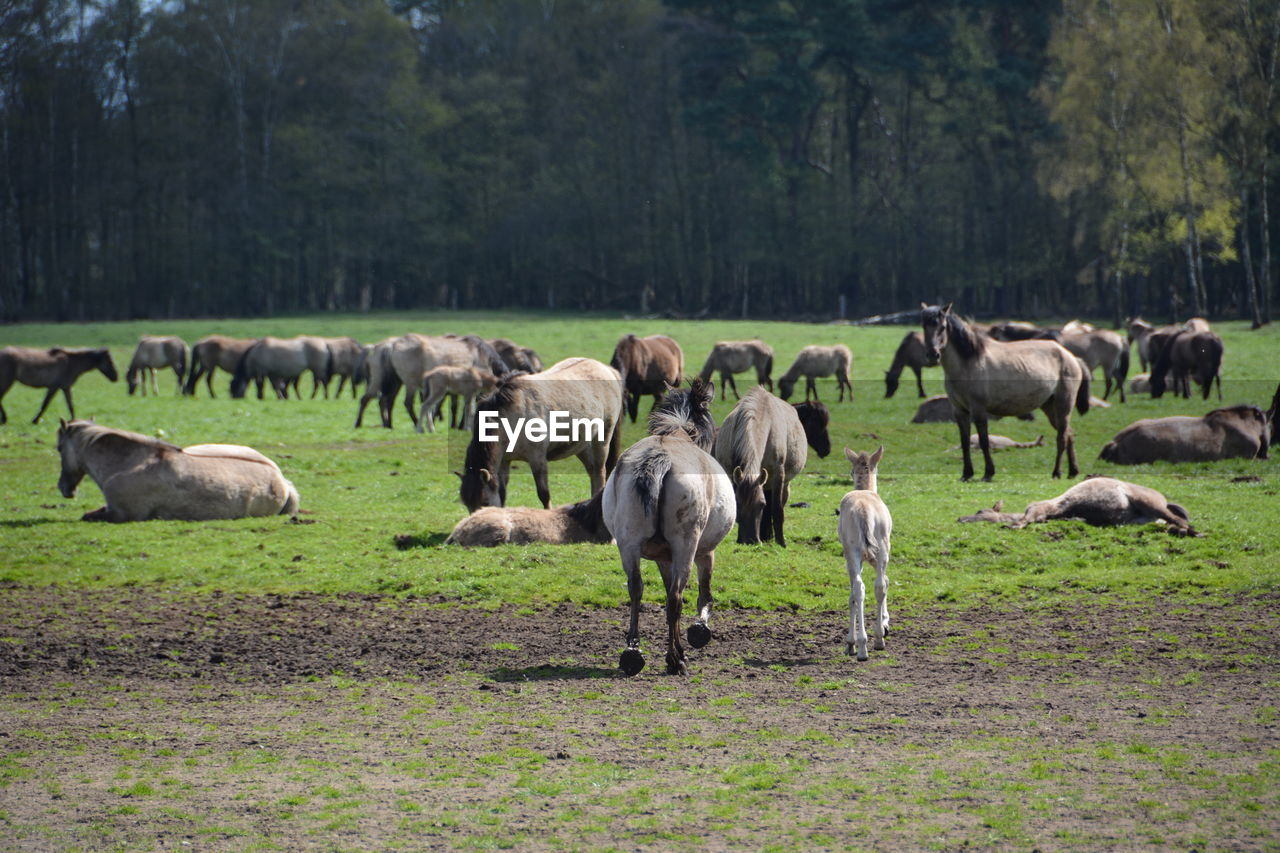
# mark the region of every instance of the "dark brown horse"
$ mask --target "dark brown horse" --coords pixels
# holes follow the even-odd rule
[[[1190,398],[1190,378],[1202,388],[1202,398],[1208,400],[1215,378],[1217,382],[1219,400],[1222,400],[1220,372],[1224,344],[1217,335],[1210,331],[1196,332],[1182,331],[1173,335],[1161,350],[1154,364],[1151,379],[1152,398],[1160,398],[1167,388],[1168,378],[1172,373],[1174,393],[1181,393],[1184,398]]]
[[[638,403],[640,396],[653,395],[655,408],[668,390],[678,386],[683,373],[684,361],[683,353],[677,342],[665,335],[652,335],[641,339],[631,333],[620,337],[609,364],[622,375],[625,387],[627,411],[633,424],[637,421]]]
[[[81,374],[97,368],[112,382],[118,381],[118,373],[108,350],[104,348],[92,349],[75,349],[53,348],[46,350],[21,347],[0,348],[0,401],[15,381],[34,387],[42,387],[48,389],[40,408],[32,423],[38,423],[57,391],[62,390],[71,418],[75,417],[70,388]],[[7,415],[0,404],[0,424],[7,423]]]
[[[886,389],[885,398],[891,398],[898,388],[900,375],[905,367],[909,367],[915,373],[919,398],[926,397],[922,381],[922,368],[936,365],[929,362],[926,356],[922,334],[918,331],[912,331],[905,335],[896,352],[891,366],[885,375]]]

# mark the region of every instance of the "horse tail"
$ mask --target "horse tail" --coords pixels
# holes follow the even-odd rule
[[[295,486],[288,480],[284,478],[284,483],[286,487],[286,499],[278,515],[288,515],[292,518],[296,518],[299,511],[300,503],[300,496]]]
[[[622,415],[621,410],[618,419],[614,425],[614,429],[609,441],[609,446],[606,457],[605,466],[605,471],[606,477],[610,475],[616,467],[621,453],[622,435],[623,430]],[[624,407],[626,394],[624,389]]]
[[[195,391],[195,385],[199,375],[202,371],[198,369],[202,364],[202,345],[198,344],[191,348],[189,370],[186,375],[186,380],[183,386],[182,391],[184,395],[194,395]]]
[[[673,466],[670,454],[653,447],[635,463],[633,483],[643,511],[646,517],[656,515],[663,481]]]
[[[1076,395],[1075,406],[1080,415],[1084,415],[1089,411],[1091,394],[1091,371],[1081,368],[1082,380]]]
[[[1126,381],[1130,367],[1130,350],[1128,346],[1125,346],[1120,353],[1116,361],[1114,371],[1114,377],[1118,382],[1122,383]]]
[[[1189,516],[1186,510],[1180,505],[1171,502],[1166,505],[1168,509],[1173,515],[1177,516],[1183,520],[1189,522]]]

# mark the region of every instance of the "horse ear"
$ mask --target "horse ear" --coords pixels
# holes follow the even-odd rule
[[[846,446],[844,449],[844,453],[847,460],[851,463],[856,463],[858,454],[856,453]]]
[[[460,480],[464,480],[465,478],[463,473],[455,470],[452,473],[457,476]]]
[[[495,479],[492,473],[487,469],[481,468],[479,471],[480,476],[488,485],[495,485]]]
[[[882,444],[870,458],[870,464],[872,468],[877,467],[883,456],[884,452],[884,448]]]
[[[948,315],[952,312],[953,302],[949,302],[943,307],[942,312],[944,315]]]
[[[920,305],[921,309],[927,309],[930,307],[926,302],[922,301],[921,301]]]
[[[60,425],[59,427],[60,431],[65,431],[67,426],[67,422],[65,419],[61,418],[59,419]]]
[[[731,477],[732,481],[736,484],[742,482],[742,471],[741,466],[736,466],[733,471]]]
[[[762,467],[761,473],[758,484],[761,488],[768,483],[769,475],[768,469]]]

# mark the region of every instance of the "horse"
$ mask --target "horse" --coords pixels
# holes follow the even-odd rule
[[[1125,465],[1144,464],[1159,461],[1181,462],[1194,461],[1213,461],[1231,458],[1267,459],[1271,428],[1269,415],[1256,406],[1239,405],[1216,409],[1200,417],[1182,416],[1138,420],[1121,430],[1101,451],[1099,458],[1108,462]]]
[[[630,596],[630,619],[619,667],[626,676],[636,675],[646,664],[640,648],[638,622],[644,587],[640,564],[642,558],[657,561],[666,591],[667,642],[666,667],[668,674],[687,674],[687,659],[678,634],[684,593],[693,563],[698,567],[697,620],[687,629],[689,646],[702,649],[711,639],[709,621],[712,602],[711,585],[716,548],[731,529],[735,519],[733,488],[726,473],[710,454],[716,428],[710,411],[715,389],[699,377],[688,388],[670,391],[649,417],[649,435],[628,448],[609,477],[603,495],[603,518],[617,545]]]
[[[951,303],[941,307],[922,305],[922,324],[928,357],[941,359],[948,398],[954,407],[963,453],[962,481],[972,480],[973,470],[969,440],[971,420],[976,425],[985,462],[984,481],[991,481],[995,472],[988,441],[988,418],[997,415],[1023,415],[1039,407],[1057,432],[1054,478],[1060,478],[1062,453],[1067,450],[1070,478],[1078,474],[1074,437],[1070,424],[1072,404],[1083,415],[1089,410],[1089,376],[1075,356],[1051,339],[1002,342],[975,334],[962,319],[952,313]]]
[[[885,451],[882,445],[873,453],[857,453],[845,447],[845,456],[851,464],[855,489],[845,494],[839,508],[838,536],[841,541],[850,583],[850,622],[845,646],[846,654],[855,655],[860,662],[868,660],[864,607],[865,589],[861,575],[864,563],[868,559],[876,568],[876,577],[874,583],[877,605],[874,623],[874,650],[883,650],[889,626],[889,614],[887,604],[888,581],[886,572],[892,529],[892,516],[877,492],[877,469]]]
[[[1087,322],[1082,321],[1078,319],[1074,319],[1064,324],[1059,330],[1062,335],[1067,335],[1092,332],[1096,330],[1095,326]]]
[[[467,448],[459,493],[462,503],[472,512],[483,506],[505,506],[511,461],[522,460],[528,462],[542,506],[549,509],[548,462],[576,455],[588,473],[592,494],[600,489],[619,458],[624,401],[622,379],[614,369],[595,360],[578,357],[559,362],[537,374],[511,374],[499,382],[494,392],[476,403],[477,427]],[[540,436],[522,425],[540,422],[546,429]],[[559,423],[565,428],[556,436],[553,412],[565,416]],[[494,428],[486,437],[486,421]]]
[[[991,434],[988,437],[990,448],[994,451],[1008,449],[1028,449],[1044,446],[1044,436],[1040,435],[1033,441],[1027,441],[1021,442],[1001,435]],[[978,436],[974,435],[970,437],[970,449],[980,449]],[[957,445],[950,449],[955,450],[962,449]]]
[[[328,371],[322,380],[320,376],[313,373],[313,387],[311,398],[314,399],[318,391],[323,389],[325,399],[329,398],[329,384],[334,376],[339,377],[339,384],[334,395],[340,397],[345,383],[350,382],[351,396],[355,399],[357,385],[361,382],[360,367],[364,356],[368,348],[349,336],[320,338],[328,349],[331,357]]]
[[[472,547],[493,547],[506,544],[523,545],[536,543],[559,544],[592,543],[609,544],[613,539],[603,520],[602,492],[597,492],[592,498],[573,504],[547,509],[523,507],[484,507],[458,522],[444,544]]]
[[[495,389],[498,379],[493,373],[478,368],[444,365],[432,369],[424,375],[420,391],[423,401],[417,420],[416,429],[419,433],[423,432],[424,424],[433,434],[436,408],[447,395],[456,395],[462,398],[462,410],[463,414],[461,428],[470,429],[473,402],[479,395],[487,395]]]
[[[1136,344],[1140,364],[1143,372],[1147,372],[1152,369],[1162,350],[1172,337],[1185,329],[1176,325],[1154,326],[1138,317],[1131,317],[1125,322],[1130,343]]]
[[[11,346],[0,348],[0,402],[16,380],[28,386],[46,388],[47,392],[32,424],[38,423],[58,390],[62,390],[70,415],[74,418],[71,387],[82,374],[97,368],[111,383],[117,381],[119,377],[110,353],[106,348],[86,349],[51,348],[47,350]],[[0,424],[7,423],[7,414],[0,404]]]
[[[206,377],[206,384],[210,397],[216,396],[213,389],[213,377],[216,369],[220,368],[229,373],[234,373],[246,351],[256,343],[257,339],[237,339],[219,335],[211,335],[202,339],[192,346],[191,351],[190,369],[183,390],[184,394],[194,396],[197,382],[202,376]]]
[[[639,397],[650,394],[654,396],[654,407],[658,404],[666,391],[679,385],[684,368],[684,358],[682,350],[676,341],[666,335],[653,335],[639,339],[632,333],[619,338],[609,364],[620,373],[625,384],[627,399],[627,410],[632,423],[636,423]]]
[[[299,494],[273,461],[252,448],[235,445],[209,444],[182,448],[151,437],[101,426],[90,421],[61,422],[56,439],[62,465],[58,488],[63,496],[70,499],[87,473],[101,489],[107,505],[84,515],[82,520],[118,522],[158,519],[204,520],[281,515],[297,516]]]
[[[895,353],[892,364],[885,374],[886,391],[885,398],[892,398],[898,388],[900,375],[905,367],[910,367],[914,373],[917,381],[918,395],[921,399],[926,396],[922,380],[922,368],[937,365],[929,363],[926,357],[923,337],[919,331],[911,331],[904,336]]]
[[[784,516],[790,493],[790,482],[804,467],[807,460],[806,436],[796,410],[758,385],[726,416],[715,439],[714,456],[726,472],[730,472],[737,506],[738,543],[755,544],[775,539],[785,548]]]
[[[1120,394],[1121,402],[1126,402],[1124,383],[1128,373],[1130,361],[1130,350],[1126,339],[1114,331],[1097,329],[1067,332],[1064,328],[1059,342],[1070,352],[1082,360],[1090,373],[1101,365],[1106,386],[1102,400],[1108,399],[1113,387],[1113,381]]]
[[[1153,398],[1160,398],[1167,388],[1168,376],[1172,372],[1175,394],[1180,390],[1185,399],[1190,397],[1190,377],[1202,388],[1202,399],[1207,400],[1216,378],[1219,401],[1222,400],[1220,369],[1224,349],[1222,341],[1213,331],[1182,331],[1172,336],[1162,349],[1152,370],[1151,383],[1151,394]]]
[[[987,330],[987,336],[995,340],[1003,342],[1014,342],[1032,340],[1059,340],[1062,334],[1059,330],[1039,327],[1034,324],[1023,321],[1011,321],[992,325]]]
[[[129,395],[133,395],[141,383],[143,397],[147,392],[147,380],[149,376],[152,393],[159,394],[155,376],[155,368],[171,367],[177,376],[178,390],[181,394],[189,358],[189,346],[178,336],[153,336],[143,335],[136,347],[126,374]]]
[[[288,340],[268,336],[260,339],[247,349],[237,365],[230,385],[230,395],[237,400],[243,398],[251,379],[256,383],[258,399],[263,399],[264,381],[269,381],[279,400],[288,399],[288,387],[292,385],[296,396],[300,396],[297,386],[303,372],[310,369],[317,382],[327,381],[332,359],[330,349],[323,339],[312,336],[297,336]]]
[[[535,350],[520,345],[506,338],[497,338],[488,340],[488,342],[511,370],[529,373],[534,373],[542,371],[544,366],[541,359]]]
[[[773,385],[771,377],[774,353],[769,345],[757,339],[746,341],[722,341],[715,344],[698,377],[705,381],[709,381],[713,373],[719,371],[721,380],[721,400],[725,400],[725,391],[726,385],[732,388],[736,400],[740,399],[733,376],[754,367],[756,371],[758,384],[766,386],[772,393]]]
[[[390,428],[395,396],[403,385],[406,390],[404,404],[407,412],[417,428],[418,416],[414,404],[427,372],[438,366],[477,367],[503,377],[509,372],[506,363],[488,342],[474,335],[459,337],[455,335],[429,336],[411,333],[379,342],[366,361],[369,374],[369,385],[360,402],[355,426],[360,427],[365,406],[375,396],[379,396],[379,407],[384,427]]]
[[[779,380],[779,393],[782,399],[787,400],[793,391],[797,379],[803,375],[806,380],[805,399],[818,398],[815,377],[835,376],[839,392],[838,401],[843,401],[847,387],[849,400],[853,401],[853,390],[849,375],[853,355],[844,343],[830,346],[809,345],[803,348],[787,371]]]
[[[1017,530],[1033,523],[1059,519],[1080,520],[1094,526],[1112,526],[1130,524],[1166,523],[1170,533],[1193,536],[1200,535],[1191,527],[1187,511],[1178,504],[1171,503],[1157,490],[1129,482],[1107,477],[1092,477],[1073,486],[1056,498],[1031,503],[1023,513],[1003,513],[1003,501],[997,502],[993,508],[979,510],[976,514],[959,518],[958,522],[995,522]]]
[[[830,413],[826,406],[819,401],[808,401],[803,403],[796,403],[792,405],[803,428],[807,444],[818,454],[819,458],[826,458],[830,451],[831,446],[828,428],[830,421]]]

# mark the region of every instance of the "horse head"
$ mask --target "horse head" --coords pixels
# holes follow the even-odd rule
[[[926,359],[932,364],[938,362],[949,341],[948,332],[948,327],[952,317],[952,303],[948,303],[944,306],[931,306],[921,303],[921,321],[925,347]]]
[[[683,432],[701,449],[709,452],[715,441],[716,425],[709,409],[714,399],[714,387],[710,381],[695,377],[689,381],[687,389],[670,388],[650,415],[648,429],[650,435],[667,435]]]
[[[139,384],[139,376],[140,370],[137,366],[131,365],[127,371],[125,376],[129,395],[134,395]]]
[[[788,400],[794,390],[796,380],[783,376],[778,381],[778,391],[779,395],[782,400]]]
[[[93,364],[109,381],[114,382],[118,380],[119,375],[109,350],[105,348],[92,350],[92,355],[94,360]]]
[[[737,506],[737,518],[739,526],[738,540],[739,544],[758,544],[762,541],[760,529],[766,503],[764,488],[769,478],[768,470],[762,468],[757,476],[751,478],[740,466],[735,468],[731,475]]]
[[[828,429],[830,414],[826,406],[819,401],[793,404],[805,433],[807,442],[822,459],[830,453],[831,445]]]
[[[61,418],[57,436],[57,447],[61,460],[61,471],[57,487],[64,498],[71,498],[75,496],[76,490],[86,473],[83,462],[80,443],[77,439],[77,435],[85,423],[78,421],[67,422]]]

